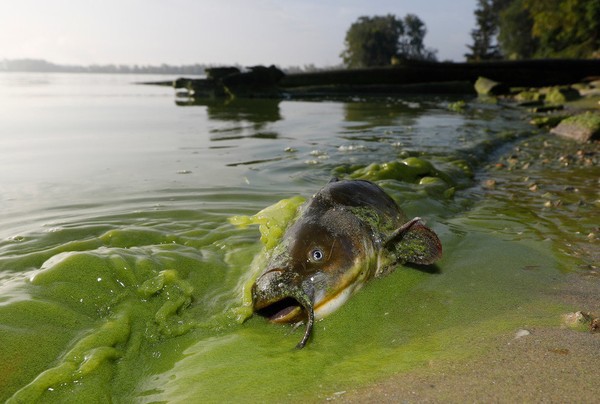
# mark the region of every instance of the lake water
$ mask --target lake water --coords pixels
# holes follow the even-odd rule
[[[585,270],[590,265],[581,251],[595,225],[592,217],[597,201],[597,168],[574,167],[566,175],[538,162],[545,150],[562,150],[568,143],[534,134],[519,110],[476,99],[453,96],[409,96],[308,101],[250,100],[214,101],[193,105],[175,97],[173,88],[139,85],[134,82],[171,79],[163,77],[113,75],[0,73],[0,317],[0,400],[41,401],[196,402],[324,399],[342,391],[422,366],[433,359],[458,359],[485,351],[485,337],[538,324],[554,324],[566,308],[545,293],[562,282],[564,272]],[[258,228],[237,228],[227,220],[234,215],[251,215],[282,199],[298,195],[309,197],[333,176],[366,178],[376,181],[397,200],[409,216],[423,216],[443,241],[444,257],[434,272],[401,267],[386,278],[374,280],[337,312],[317,323],[311,343],[301,351],[292,350],[302,331],[252,318],[241,323],[238,315],[253,258],[261,253]],[[413,177],[393,165],[414,156],[436,167]],[[523,141],[531,142],[532,161],[511,164],[511,148]],[[496,186],[481,187],[492,178]],[[463,99],[466,108],[454,108]],[[565,189],[575,185],[577,194]]]

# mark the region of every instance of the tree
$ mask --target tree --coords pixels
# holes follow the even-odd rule
[[[532,58],[535,54],[539,46],[539,41],[531,34],[533,26],[533,20],[528,10],[524,8],[524,0],[515,0],[499,13],[498,29],[499,27],[498,41],[502,54],[509,59],[521,59]]]
[[[345,35],[345,48],[341,54],[345,65],[351,67],[385,66],[391,64],[392,58],[409,59],[422,59],[435,60],[435,51],[424,47],[423,41],[426,31],[425,24],[415,15],[408,14],[403,21],[392,15],[388,15],[371,17],[363,16],[353,23]]]
[[[600,53],[600,0],[493,0],[499,12],[498,28],[499,27],[498,41],[503,54],[512,59],[557,57],[578,58],[598,57]]]
[[[398,56],[405,59],[422,60],[435,60],[437,51],[429,48],[425,48],[424,42],[424,38],[427,32],[424,22],[417,16],[413,14],[407,14],[403,20],[405,34],[399,38],[398,51]]]
[[[398,43],[398,39],[404,32],[403,24],[395,16],[388,14],[389,15],[372,17],[364,16],[360,17],[356,22],[352,24],[346,34],[345,43],[346,47],[341,56],[345,64],[349,67],[381,66],[389,64],[392,57],[397,53]]]
[[[511,0],[478,0],[478,5],[474,13],[476,18],[476,22],[477,28],[471,31],[471,36],[473,39],[473,45],[467,45],[472,52],[464,55],[470,61],[476,61],[494,59],[499,59],[501,54],[495,40],[498,30],[498,17],[499,11]]]
[[[542,2],[533,0],[523,0],[523,6],[529,13],[533,21],[531,36],[539,41],[539,46],[536,53],[537,57],[590,57],[600,50],[600,0],[546,0]]]

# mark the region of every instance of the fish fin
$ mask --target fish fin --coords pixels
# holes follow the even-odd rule
[[[384,243],[384,248],[389,251],[393,259],[394,263],[405,262],[423,265],[430,265],[442,257],[442,246],[440,241],[435,232],[423,224],[420,218],[417,217],[406,223],[395,231]]]

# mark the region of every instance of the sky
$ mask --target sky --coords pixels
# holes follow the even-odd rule
[[[164,63],[175,65],[190,64],[239,64],[243,65],[274,64],[284,67],[312,65],[319,67],[340,65],[346,31],[359,17],[392,14],[402,18],[408,13],[417,14],[425,23],[428,31],[424,41],[426,46],[438,50],[438,60],[464,61],[464,54],[468,51],[466,44],[471,43],[470,32],[475,26],[474,10],[477,0],[294,0],[20,0],[16,1],[2,0],[0,4],[0,60],[29,58],[42,59],[59,64],[89,65],[95,64],[158,65]]]

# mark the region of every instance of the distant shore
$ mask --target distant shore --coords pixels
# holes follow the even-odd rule
[[[122,74],[160,74],[183,75],[205,75],[205,70],[211,66],[202,64],[182,65],[171,65],[167,64],[155,65],[134,65],[112,64],[94,64],[89,66],[57,64],[40,59],[21,59],[9,60],[5,59],[0,61],[0,72],[20,72],[43,73],[99,73]]]
[[[412,93],[426,94],[443,93],[464,94],[475,93],[474,83],[481,77],[500,83],[507,88],[521,87],[525,88],[564,85],[580,82],[591,77],[600,77],[600,60],[584,59],[541,59],[537,60],[507,61],[495,61],[471,63],[408,61],[390,66],[355,69],[326,70],[301,73],[286,73],[275,66],[255,66],[244,70],[234,66],[206,69],[206,78],[200,79],[181,77],[172,83],[174,88],[182,90],[179,95],[187,94],[190,99],[197,102],[206,99],[231,98],[308,98],[334,96],[381,95]],[[168,85],[168,82],[146,83]]]

